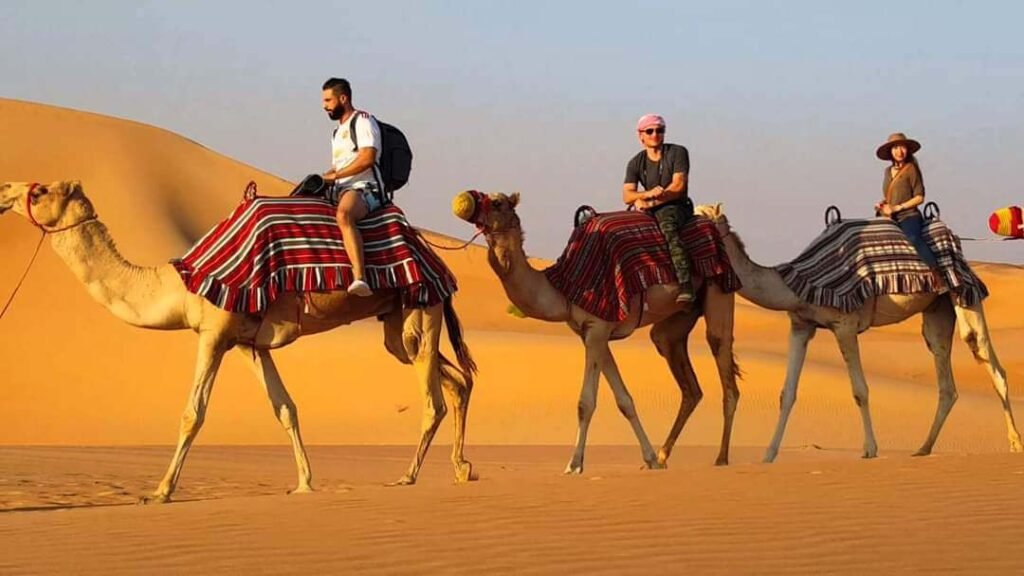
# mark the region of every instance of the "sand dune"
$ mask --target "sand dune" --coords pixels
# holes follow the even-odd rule
[[[737,308],[737,353],[746,372],[735,430],[735,466],[723,471],[710,466],[721,431],[721,391],[699,325],[690,344],[705,394],[666,473],[641,472],[633,433],[602,386],[583,479],[558,476],[570,454],[583,355],[578,339],[561,326],[514,318],[480,247],[442,254],[459,279],[458,307],[481,370],[470,413],[468,441],[482,481],[469,487],[452,486],[443,447],[431,453],[421,487],[395,492],[377,487],[401,474],[412,449],[387,447],[416,440],[421,409],[412,371],[385,354],[379,325],[371,320],[302,341],[276,354],[310,445],[367,444],[373,447],[314,447],[311,456],[321,493],[307,498],[278,497],[294,480],[287,440],[247,369],[236,357],[224,363],[195,455],[186,466],[179,497],[190,502],[160,510],[117,507],[152,489],[166,463],[193,372],[194,334],[144,331],[121,324],[96,304],[46,246],[0,327],[0,422],[0,512],[0,530],[0,572],[97,570],[143,572],[193,569],[285,572],[297,566],[320,571],[343,565],[354,570],[409,571],[411,566],[455,572],[547,572],[566,565],[603,572],[678,572],[679,565],[714,572],[920,570],[953,567],[974,571],[1024,568],[1024,557],[1007,552],[1022,533],[1015,521],[1024,460],[1007,452],[1001,410],[987,377],[961,343],[955,346],[954,367],[961,394],[931,459],[908,459],[930,427],[937,399],[932,362],[915,321],[865,334],[861,343],[882,460],[859,462],[860,422],[838,349],[826,332],[814,341],[778,466],[755,465],[773,430],[785,367],[787,318],[740,301]],[[0,100],[6,146],[0,158],[0,181],[80,179],[127,259],[152,266],[179,255],[235,206],[250,179],[266,194],[284,194],[290,184],[169,132],[124,120],[16,101]],[[992,294],[985,307],[1014,398],[1024,398],[1024,267],[976,263]],[[644,333],[612,345],[651,440],[660,443],[678,409],[679,391]],[[0,296],[7,298],[30,257],[39,233],[15,215],[0,218]],[[455,246],[456,240],[431,234],[434,242]],[[28,510],[79,507],[59,514]],[[451,438],[445,426],[438,442]]]

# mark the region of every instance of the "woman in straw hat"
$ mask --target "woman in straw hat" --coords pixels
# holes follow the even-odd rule
[[[875,205],[876,213],[892,218],[901,228],[923,261],[934,270],[938,268],[937,260],[922,236],[924,220],[918,207],[924,202],[925,192],[921,170],[914,155],[921,147],[920,143],[907,137],[902,133],[894,133],[875,151],[878,158],[891,163],[884,171],[882,188],[883,192],[883,200]]]

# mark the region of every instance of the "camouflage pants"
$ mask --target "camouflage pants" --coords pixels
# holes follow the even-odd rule
[[[683,294],[693,296],[693,288],[690,274],[689,261],[679,233],[680,228],[685,221],[685,216],[681,214],[682,207],[671,205],[655,211],[654,215],[658,223],[659,228],[666,240],[671,259]]]

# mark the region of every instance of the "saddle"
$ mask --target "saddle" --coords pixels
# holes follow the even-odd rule
[[[677,281],[665,240],[654,218],[644,213],[632,211],[600,213],[588,206],[581,206],[574,217],[575,227],[566,248],[554,265],[544,271],[550,282],[573,303],[590,313],[609,321],[621,321],[627,317],[629,303],[633,296],[644,293],[651,285],[673,284]],[[713,281],[725,292],[737,291],[741,285],[732,268],[716,229],[709,219],[694,216],[681,226],[680,234],[691,262],[694,283]]]

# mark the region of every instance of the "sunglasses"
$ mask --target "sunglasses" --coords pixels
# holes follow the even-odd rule
[[[641,131],[646,135],[661,134],[665,134],[665,127],[659,127],[657,128],[649,128]]]

